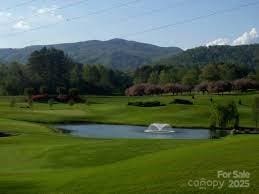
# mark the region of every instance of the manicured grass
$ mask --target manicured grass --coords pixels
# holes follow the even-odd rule
[[[64,104],[57,104],[51,109],[45,104],[34,104],[33,110],[20,108],[22,101],[13,108],[9,107],[9,102],[7,98],[0,98],[0,131],[4,131],[15,135],[8,137],[0,138],[0,194],[68,193],[82,194],[89,193],[170,193],[235,193],[254,194],[259,193],[259,135],[244,135],[230,136],[223,139],[213,140],[173,140],[95,139],[79,138],[53,132],[49,125],[58,122],[82,121],[110,123],[137,124],[147,125],[152,122],[167,122],[177,126],[198,126],[207,127],[209,114],[210,96],[195,96],[194,105],[168,105],[164,107],[147,108],[133,107],[127,107],[127,97],[100,97],[88,96],[89,104],[78,104],[71,107]],[[221,190],[208,188],[204,190],[191,187],[187,184],[190,179],[217,179],[217,170],[231,171],[236,170],[245,170],[251,173],[250,188],[242,188],[232,189],[225,186]],[[213,96],[214,101],[224,101],[228,99],[241,100],[244,105],[238,106],[241,117],[241,124],[245,126],[254,126],[251,117],[251,103],[255,94],[238,96]],[[159,100],[167,105],[172,99],[171,95],[161,97],[132,97],[130,101],[153,100]],[[181,98],[192,99],[186,96]]]
[[[192,100],[191,96],[182,96],[138,97],[103,97],[93,96],[87,97],[89,104],[77,104],[73,106],[70,106],[66,104],[55,104],[50,110],[49,104],[39,103],[34,103],[33,110],[19,107],[25,106],[23,102],[17,103],[15,108],[9,108],[9,103],[7,98],[2,98],[0,101],[0,114],[1,118],[47,123],[68,122],[72,121],[77,122],[81,121],[125,124],[148,125],[154,122],[160,122],[169,123],[173,126],[180,127],[201,127],[205,128],[209,127],[209,120],[211,108],[211,103],[210,98],[212,98],[214,102],[224,102],[228,100],[235,100],[237,103],[240,99],[243,105],[238,105],[238,109],[240,113],[240,125],[252,127],[255,125],[252,119],[252,112],[251,108],[254,97],[259,95],[257,94],[246,94],[242,95],[226,95],[222,96],[214,95],[210,96],[206,95],[196,95],[194,100]],[[156,99],[167,106],[155,107],[140,107],[128,106],[126,102],[143,101],[155,101]],[[195,103],[193,105],[168,104],[175,98],[179,98],[191,100]],[[22,100],[22,96],[18,99]]]

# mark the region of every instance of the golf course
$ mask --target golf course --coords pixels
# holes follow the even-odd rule
[[[240,115],[240,127],[256,127],[252,115],[252,101],[258,94],[254,92],[241,94],[209,95],[196,94],[194,98],[190,96],[173,96],[169,95],[159,96],[132,97],[118,96],[84,96],[85,102],[71,105],[62,103],[55,103],[51,106],[47,103],[33,103],[33,107],[27,108],[23,96],[13,97],[0,97],[0,130],[4,135],[0,139],[0,194],[37,193],[124,193],[235,193],[255,194],[259,192],[259,134],[230,135],[219,139],[184,140],[168,139],[136,139],[110,138],[104,139],[75,137],[55,129],[55,124],[78,123],[96,123],[138,125],[146,126],[154,122],[169,123],[172,127],[201,128],[209,128],[209,120],[211,109],[211,98],[215,102],[222,102],[230,100],[234,100],[237,104],[238,111]],[[218,178],[218,171],[230,172],[235,171],[245,171],[250,173],[249,179],[249,186],[239,187],[231,187],[228,179]],[[202,180],[221,180],[226,182],[222,188],[207,187],[203,189],[189,184],[190,180]],[[160,101],[165,106],[153,107],[142,107],[128,106],[128,102],[141,101],[151,101],[154,100]],[[170,104],[175,97],[192,101],[194,105]],[[9,105],[15,97],[15,104]]]
[[[259,27],[258,16],[259,0],[205,1],[173,0],[156,1],[140,0],[1,0],[0,5],[0,87],[0,194],[259,194]]]

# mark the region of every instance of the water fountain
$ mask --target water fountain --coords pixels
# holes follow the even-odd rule
[[[157,123],[153,123],[149,125],[148,129],[147,129],[143,132],[152,133],[172,133],[176,131],[172,130],[171,126],[169,124]]]

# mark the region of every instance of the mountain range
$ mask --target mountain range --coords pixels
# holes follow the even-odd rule
[[[30,55],[33,51],[38,50],[44,47],[52,47],[63,50],[67,54],[77,62],[85,64],[101,64],[111,68],[117,69],[124,70],[134,69],[140,66],[150,64],[161,59],[173,56],[179,53],[183,52],[183,50],[177,47],[161,47],[149,44],[132,41],[125,40],[121,39],[113,39],[106,41],[101,41],[95,40],[73,43],[69,43],[49,45],[43,45],[29,46],[24,48],[16,49],[11,48],[5,49],[0,49],[0,61],[6,63],[16,61],[22,63],[26,63]]]
[[[184,51],[180,48],[176,47],[160,47],[155,45],[120,39],[110,39],[112,40],[105,41],[93,40],[81,42],[47,45],[38,45],[17,49],[7,48],[9,49],[0,49],[0,61],[3,63],[9,63],[15,61],[22,63],[26,63],[31,53],[44,47],[52,47],[62,50],[77,62],[85,64],[101,64],[110,68],[122,70],[133,70],[141,66],[146,65],[158,64],[159,65],[183,65],[187,66],[212,64],[229,63],[249,66],[253,68],[259,64],[259,44],[244,45],[236,46],[230,46],[226,45],[222,46],[213,46],[205,47],[207,46],[198,47]]]

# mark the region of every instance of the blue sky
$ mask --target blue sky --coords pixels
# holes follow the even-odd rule
[[[95,39],[100,40],[106,40],[114,38],[121,38],[154,44],[161,46],[177,46],[185,49],[202,45],[225,44],[235,45],[253,43],[258,41],[259,21],[259,0],[187,0],[119,0],[48,0],[11,0],[7,1],[0,1],[0,48],[21,47],[37,44],[48,44],[70,42],[82,41]],[[203,18],[192,22],[188,22],[159,30],[142,33],[143,31],[165,25],[184,21],[200,16],[201,16],[253,2],[258,3],[235,11]],[[69,21],[66,19],[77,18],[82,16],[82,18]],[[22,5],[16,6],[24,2],[29,2]]]

